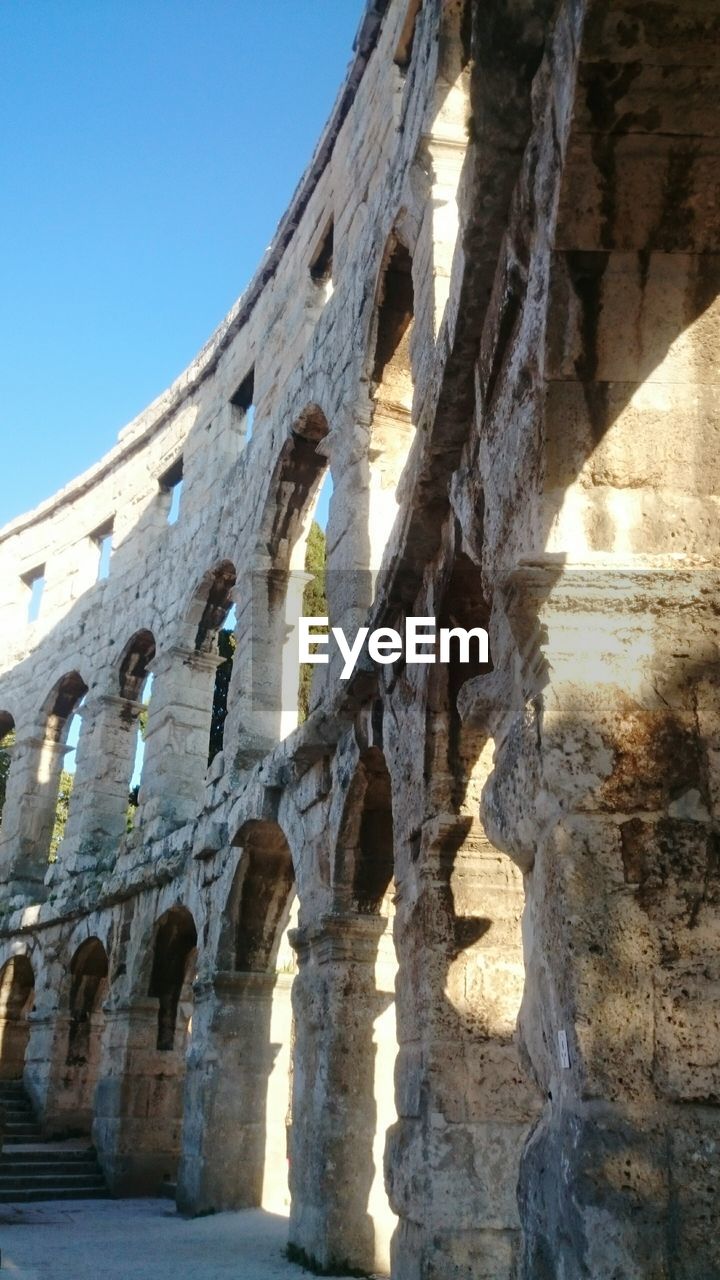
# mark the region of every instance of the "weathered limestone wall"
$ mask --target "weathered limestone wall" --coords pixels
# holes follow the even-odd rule
[[[389,1271],[396,1280],[713,1280],[720,1272],[716,1231],[719,1127],[717,509],[719,5],[714,1],[550,0],[374,0],[363,18],[353,65],[323,139],[254,282],[187,372],[122,434],[114,451],[62,493],[0,532],[0,709],[17,727],[0,834],[4,902],[0,923],[0,1075],[21,1071],[48,1133],[89,1126],[114,1190],[137,1193],[176,1183],[178,1204],[189,1213],[256,1204],[289,1214],[290,1244],[317,1264]],[[346,684],[334,663],[316,673],[309,719],[295,727],[292,659],[279,658],[317,491],[328,466],[334,482],[327,534],[329,612],[334,625],[395,625],[411,614],[490,630],[490,664],[362,666]],[[207,766],[219,628],[234,603],[238,625],[223,748]],[[49,833],[70,719],[79,706],[82,724],[67,834],[48,868]],[[127,779],[146,674],[154,674],[135,829],[123,835]],[[95,533],[114,520],[110,577],[98,583]],[[38,619],[27,625],[28,580],[43,565],[47,582]],[[71,1059],[69,1028],[81,1009],[90,1017],[88,1048]],[[310,273],[333,219],[332,279]],[[184,482],[177,523],[166,522],[180,457]],[[249,371],[256,414],[247,439]]]

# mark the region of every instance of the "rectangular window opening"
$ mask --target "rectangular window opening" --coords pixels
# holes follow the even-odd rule
[[[159,485],[161,493],[170,495],[170,502],[167,514],[167,524],[172,525],[178,521],[183,481],[183,457],[181,455],[160,478]]]
[[[33,623],[39,616],[45,584],[45,566],[41,565],[21,576],[29,592],[27,611],[27,623]]]
[[[246,441],[251,439],[254,421],[255,411],[254,397],[255,393],[254,376],[254,365],[243,379],[239,386],[231,398],[230,402],[244,428]]]
[[[334,223],[331,219],[326,229],[311,261],[309,270],[311,278],[316,284],[328,284],[332,279],[334,244]]]
[[[113,521],[110,520],[93,532],[91,538],[97,549],[98,554],[97,581],[101,581],[108,578],[110,570],[110,562],[112,553],[113,531]]]

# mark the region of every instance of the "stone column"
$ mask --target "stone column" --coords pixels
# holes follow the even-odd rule
[[[377,1126],[375,1022],[393,997],[376,990],[376,965],[379,943],[388,922],[380,916],[325,916],[317,924],[292,931],[289,938],[298,955],[299,973],[292,991],[296,1030],[290,1157],[291,1208],[289,1237],[290,1244],[320,1265],[375,1270],[377,1254],[384,1251],[368,1207],[376,1175],[373,1148]]]
[[[101,859],[112,860],[126,832],[129,789],[134,759],[138,719],[144,704],[107,694],[88,700],[79,712],[84,726],[78,742],[76,774],[72,805],[59,856],[64,871],[93,869]]]
[[[237,642],[228,700],[228,714],[224,746],[226,757],[244,768],[264,755],[297,726],[299,675],[300,671],[297,620],[302,612],[303,591],[312,577],[299,569],[277,571],[268,566],[248,574],[236,595],[245,597],[238,609]]]
[[[13,746],[13,762],[9,777],[0,838],[0,873],[7,887],[7,897],[19,894],[37,901],[44,897],[44,881],[48,868],[49,850],[56,810],[60,776],[67,747],[63,744],[39,737],[26,737]]]
[[[188,1059],[185,1089],[183,1148],[178,1181],[178,1207],[193,1213],[260,1206],[279,1209],[287,1202],[287,1159],[286,1124],[289,1107],[290,1025],[290,995],[292,974],[224,972],[196,993],[193,1016],[193,1045]]]
[[[524,979],[520,922],[524,900],[522,876],[510,858],[490,846],[478,821],[446,813],[425,826],[417,870],[399,883],[395,927],[399,1053],[396,1071],[398,1121],[389,1134],[386,1152],[386,1176],[391,1205],[400,1218],[392,1249],[393,1280],[450,1276],[513,1280],[521,1243],[516,1191],[522,1149],[540,1102],[520,1063],[514,1032]]]
[[[223,660],[216,654],[204,654],[176,645],[151,663],[154,679],[145,740],[145,753],[139,801],[138,824],[144,826],[158,818],[162,826],[179,826],[196,816],[201,806],[208,764],[209,743],[216,669]]]
[[[545,1274],[649,1277],[678,1274],[691,1280],[720,1273],[717,1236],[710,1227],[716,1207],[719,1115],[717,905],[720,895],[716,832],[720,808],[717,581],[712,571],[688,572],[668,558],[667,569],[561,571],[551,565],[514,572],[505,593],[514,633],[522,645],[529,699],[503,733],[483,808],[492,839],[504,843],[527,874],[526,985],[520,1024],[524,1046],[545,1099],[544,1112],[524,1152],[519,1191],[525,1243],[520,1275],[526,1280]]]

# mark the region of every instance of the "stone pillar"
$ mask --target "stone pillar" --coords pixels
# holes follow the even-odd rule
[[[201,807],[208,764],[209,744],[216,670],[223,660],[216,654],[205,654],[176,645],[152,662],[154,679],[145,738],[145,753],[139,801],[138,826],[159,818],[161,826],[178,826],[195,817]]]
[[[83,729],[78,742],[76,774],[72,805],[58,859],[67,871],[93,869],[101,859],[112,859],[126,832],[129,789],[135,753],[138,716],[144,708],[141,703],[110,695],[99,695],[85,703],[79,713],[82,717]]]
[[[393,1280],[420,1280],[451,1275],[466,1280],[513,1280],[519,1254],[521,1226],[515,1197],[522,1149],[539,1106],[537,1095],[520,1064],[515,1030],[524,977],[520,923],[524,900],[522,876],[510,858],[491,847],[478,822],[447,813],[425,827],[418,871],[399,883],[395,935],[398,962],[397,991],[399,1053],[396,1074],[398,1120],[387,1138],[386,1176],[391,1205],[400,1218],[392,1249]]]
[[[196,993],[193,1016],[193,1045],[188,1059],[185,1089],[183,1148],[178,1181],[178,1206],[182,1211],[194,1213],[261,1206],[284,1211],[288,1200],[286,1123],[289,1109],[289,1087],[292,974],[224,972]]]
[[[13,746],[13,762],[9,777],[0,838],[0,871],[9,898],[19,893],[36,901],[44,898],[44,881],[48,868],[49,849],[55,817],[60,777],[67,748],[64,744],[40,737],[26,737]]]
[[[513,573],[506,598],[514,634],[522,641],[526,670],[543,679],[540,689],[526,676],[530,698],[502,735],[483,808],[491,839],[504,843],[527,874],[526,985],[520,1023],[524,1046],[545,1099],[544,1112],[524,1152],[519,1190],[525,1242],[520,1274],[526,1280],[545,1275],[708,1277],[720,1273],[717,1233],[710,1228],[717,1205],[717,1151],[720,1140],[718,1026],[717,904],[720,899],[716,830],[720,803],[717,578],[711,571],[687,572],[669,559],[666,571],[561,571],[550,565]]]
[[[102,1074],[97,1087],[93,1137],[101,1163],[111,1189],[115,1195],[156,1195],[175,1180],[181,1147],[184,1059],[184,1046],[167,1052],[156,1049],[159,1001],[152,997],[136,997],[129,1002],[106,1007],[107,1028]]]
[[[291,1211],[289,1237],[291,1245],[322,1267],[353,1267],[369,1271],[383,1265],[392,1224],[388,1210],[386,1222],[375,1221],[367,1210],[377,1176],[373,1150],[377,1126],[375,1022],[392,1002],[392,994],[377,991],[376,966],[379,944],[388,922],[380,916],[335,915],[322,918],[319,923],[292,931],[289,938],[298,955],[299,972],[292,992],[296,1031],[290,1157]],[[392,1075],[383,1063],[386,1088],[392,1089]]]
[[[302,613],[303,593],[312,576],[299,569],[277,571],[268,566],[247,575],[237,593],[238,598],[245,590],[245,599],[238,607],[237,642],[229,693],[224,749],[227,757],[243,768],[260,758],[297,727],[299,678],[300,673],[297,620]]]

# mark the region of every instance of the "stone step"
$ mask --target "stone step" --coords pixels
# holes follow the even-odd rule
[[[83,1164],[88,1163],[97,1164],[97,1157],[93,1148],[86,1148],[74,1150],[60,1147],[53,1150],[50,1144],[43,1144],[36,1150],[12,1150],[4,1151],[0,1157],[0,1173],[10,1167],[14,1168],[19,1165],[32,1164],[61,1164],[76,1163]]]
[[[36,1202],[51,1200],[74,1200],[110,1198],[94,1147],[87,1145],[74,1145],[60,1140],[53,1143],[45,1138],[35,1117],[29,1099],[22,1089],[5,1087],[5,1097],[11,1097],[11,1104],[7,1108],[4,1145],[0,1158],[0,1204]]]
[[[51,1188],[40,1185],[35,1188],[8,1192],[0,1190],[0,1203],[7,1204],[60,1200],[85,1200],[106,1198],[111,1198],[107,1189],[92,1187],[62,1188]]]
[[[78,1187],[93,1187],[97,1190],[105,1190],[105,1182],[97,1168],[91,1165],[89,1169],[81,1169],[70,1172],[61,1171],[61,1165],[56,1169],[43,1169],[33,1170],[31,1175],[23,1174],[5,1174],[0,1171],[0,1192],[9,1192],[9,1190],[31,1190],[36,1187],[50,1187],[55,1190],[67,1188],[71,1190]]]

